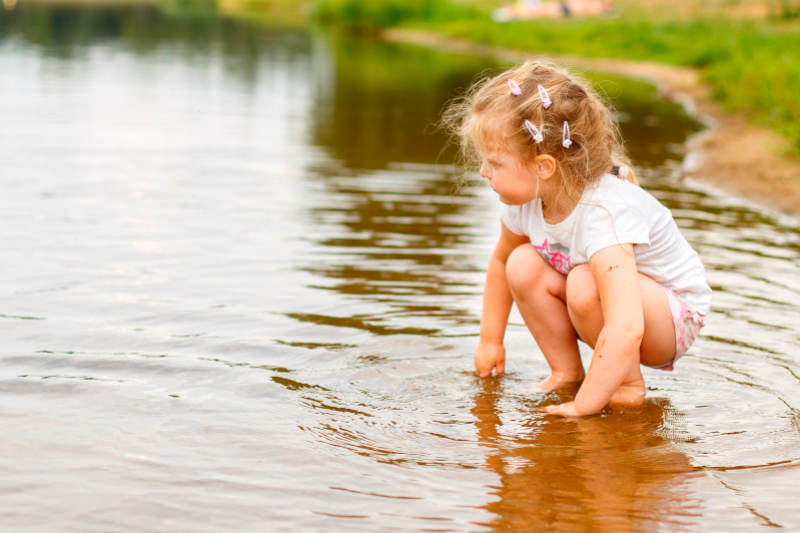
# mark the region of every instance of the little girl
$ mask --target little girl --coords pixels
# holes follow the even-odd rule
[[[551,375],[539,386],[552,390],[582,384],[574,402],[548,407],[545,412],[568,417],[594,414],[610,403],[636,404],[643,401],[645,388],[639,364],[669,371],[692,344],[710,309],[711,294],[700,259],[681,234],[668,209],[640,187],[627,166],[619,131],[607,106],[589,84],[559,68],[533,60],[475,85],[466,97],[451,105],[444,120],[459,138],[466,158],[480,163],[480,173],[501,199],[501,234],[488,266],[479,343],[474,358],[479,376],[504,373],[505,361],[504,335],[511,307],[514,301],[551,368]],[[587,374],[584,369],[578,351],[578,338],[595,350]]]

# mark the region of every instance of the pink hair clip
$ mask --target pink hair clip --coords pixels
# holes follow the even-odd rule
[[[621,165],[618,172],[618,177],[627,181],[630,170],[628,166],[624,165]]]
[[[515,83],[513,79],[508,79],[508,84],[511,90],[511,93],[515,96],[520,96],[522,93],[521,89],[516,82]]]
[[[543,142],[543,135],[539,129],[528,120],[527,119],[524,121],[524,125],[537,144]]]
[[[552,102],[547,92],[541,84],[539,84],[538,89],[544,108],[549,108],[552,104]]]
[[[562,146],[565,148],[569,148],[572,144],[569,126],[568,121],[564,121],[562,133]]]

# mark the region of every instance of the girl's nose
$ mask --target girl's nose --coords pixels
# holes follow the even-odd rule
[[[489,170],[488,166],[486,162],[483,162],[480,168],[479,173],[482,178],[484,178],[488,179],[489,177]]]

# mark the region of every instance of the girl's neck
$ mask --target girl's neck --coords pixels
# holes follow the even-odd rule
[[[569,191],[565,188],[560,188],[557,190],[551,191],[541,197],[542,205],[542,215],[545,221],[550,224],[556,224],[561,222],[567,218],[573,211],[579,202],[583,191]]]

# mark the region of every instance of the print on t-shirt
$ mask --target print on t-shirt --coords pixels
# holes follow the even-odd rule
[[[537,252],[557,270],[566,275],[571,271],[572,267],[570,253],[571,250],[557,243],[549,244],[546,238],[540,246],[533,245]]]

